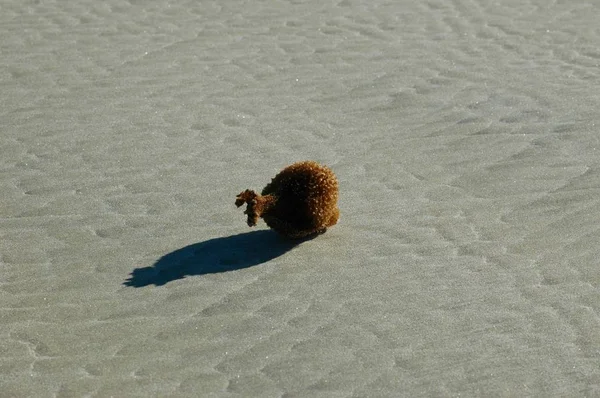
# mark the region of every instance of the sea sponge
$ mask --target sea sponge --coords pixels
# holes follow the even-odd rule
[[[263,218],[267,225],[279,233],[289,238],[296,239],[325,232],[327,228],[336,224],[339,217],[339,210],[337,206],[338,194],[338,181],[332,170],[313,161],[303,161],[288,166],[278,173],[262,191],[260,195],[253,191],[248,189],[240,193],[237,197],[235,203],[239,207],[246,203],[247,222],[249,226],[255,226],[259,217]]]

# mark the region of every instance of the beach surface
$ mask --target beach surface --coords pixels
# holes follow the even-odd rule
[[[431,397],[600,397],[600,3],[585,1],[500,0],[382,1],[351,0],[331,1],[25,1],[8,0],[0,8],[0,397]],[[260,190],[286,165],[308,158],[330,166],[339,177],[341,220],[320,237],[295,243],[284,240],[262,223],[249,229],[234,197],[246,188]]]

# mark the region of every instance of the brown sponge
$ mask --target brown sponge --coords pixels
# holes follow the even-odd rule
[[[326,228],[336,224],[339,217],[339,210],[337,206],[338,194],[338,182],[336,177],[330,169],[313,161],[303,161],[291,165],[285,168],[273,178],[271,182],[263,189],[260,195],[251,190],[245,190],[237,196],[235,203],[238,207],[246,203],[247,222],[249,226],[255,226],[259,217],[263,218],[268,226],[284,236],[291,238],[300,238],[319,233],[325,232]]]

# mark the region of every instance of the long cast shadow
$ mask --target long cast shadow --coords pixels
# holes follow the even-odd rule
[[[294,241],[285,240],[272,230],[259,230],[227,237],[216,238],[186,246],[163,256],[152,266],[134,269],[123,285],[131,287],[143,287],[149,285],[161,286],[171,281],[191,276],[218,273],[241,269],[264,263],[281,255],[306,240]]]

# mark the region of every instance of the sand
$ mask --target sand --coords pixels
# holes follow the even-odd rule
[[[436,1],[119,1],[9,1],[0,5],[0,397],[161,396],[269,397],[600,396],[600,83],[600,3],[577,1],[444,0]],[[339,177],[341,221],[322,236],[295,244],[283,241],[262,223],[251,230],[233,200],[244,188],[260,189],[284,166],[306,158],[329,165]]]

